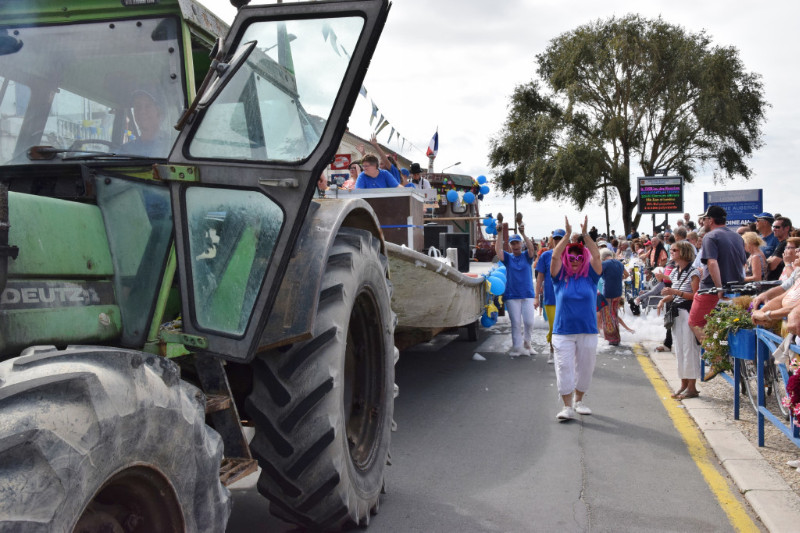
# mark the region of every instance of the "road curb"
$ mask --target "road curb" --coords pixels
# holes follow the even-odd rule
[[[686,411],[695,422],[719,461],[750,505],[765,527],[771,532],[797,532],[800,528],[800,499],[782,477],[764,458],[759,451],[736,427],[735,423],[727,418],[725,414],[714,408],[710,408],[702,396],[681,401]],[[674,354],[670,352],[654,352],[657,343],[642,343],[640,345],[650,358],[661,375],[673,390],[678,390],[681,381],[677,376],[677,365]]]

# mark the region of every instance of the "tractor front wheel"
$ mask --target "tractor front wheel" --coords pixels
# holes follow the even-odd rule
[[[119,349],[82,346],[58,350],[53,347],[28,348],[19,358],[0,363],[0,530],[78,532],[121,531],[140,532],[223,531],[230,512],[229,492],[219,482],[219,469],[223,452],[220,436],[204,423],[204,399],[199,390],[180,379],[178,366],[168,360],[149,354]]]

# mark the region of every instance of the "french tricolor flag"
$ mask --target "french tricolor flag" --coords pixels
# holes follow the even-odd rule
[[[426,152],[426,156],[431,157],[436,157],[438,150],[438,129],[430,141]]]

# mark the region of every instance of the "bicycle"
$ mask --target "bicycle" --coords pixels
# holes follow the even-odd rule
[[[763,370],[765,393],[765,404],[770,411],[775,412],[775,406],[771,405],[776,402],[778,411],[785,420],[789,419],[789,408],[784,405],[782,399],[787,396],[785,373],[775,363],[775,358],[771,355],[764,360]],[[729,305],[730,299],[740,296],[750,296],[759,294],[781,283],[776,281],[759,281],[742,283],[730,282],[721,288],[715,287],[698,291],[697,294],[713,294],[723,290],[726,300],[720,300],[719,305]],[[745,393],[754,411],[758,412],[758,392],[757,361],[744,359],[740,361],[740,391]]]

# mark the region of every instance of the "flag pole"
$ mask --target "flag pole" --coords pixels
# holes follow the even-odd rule
[[[428,165],[428,173],[432,174],[434,169],[433,166],[434,160],[436,156],[436,150],[438,150],[438,125],[436,131],[433,138],[429,144],[428,153],[429,162]],[[432,143],[434,145],[432,149],[430,145]]]

